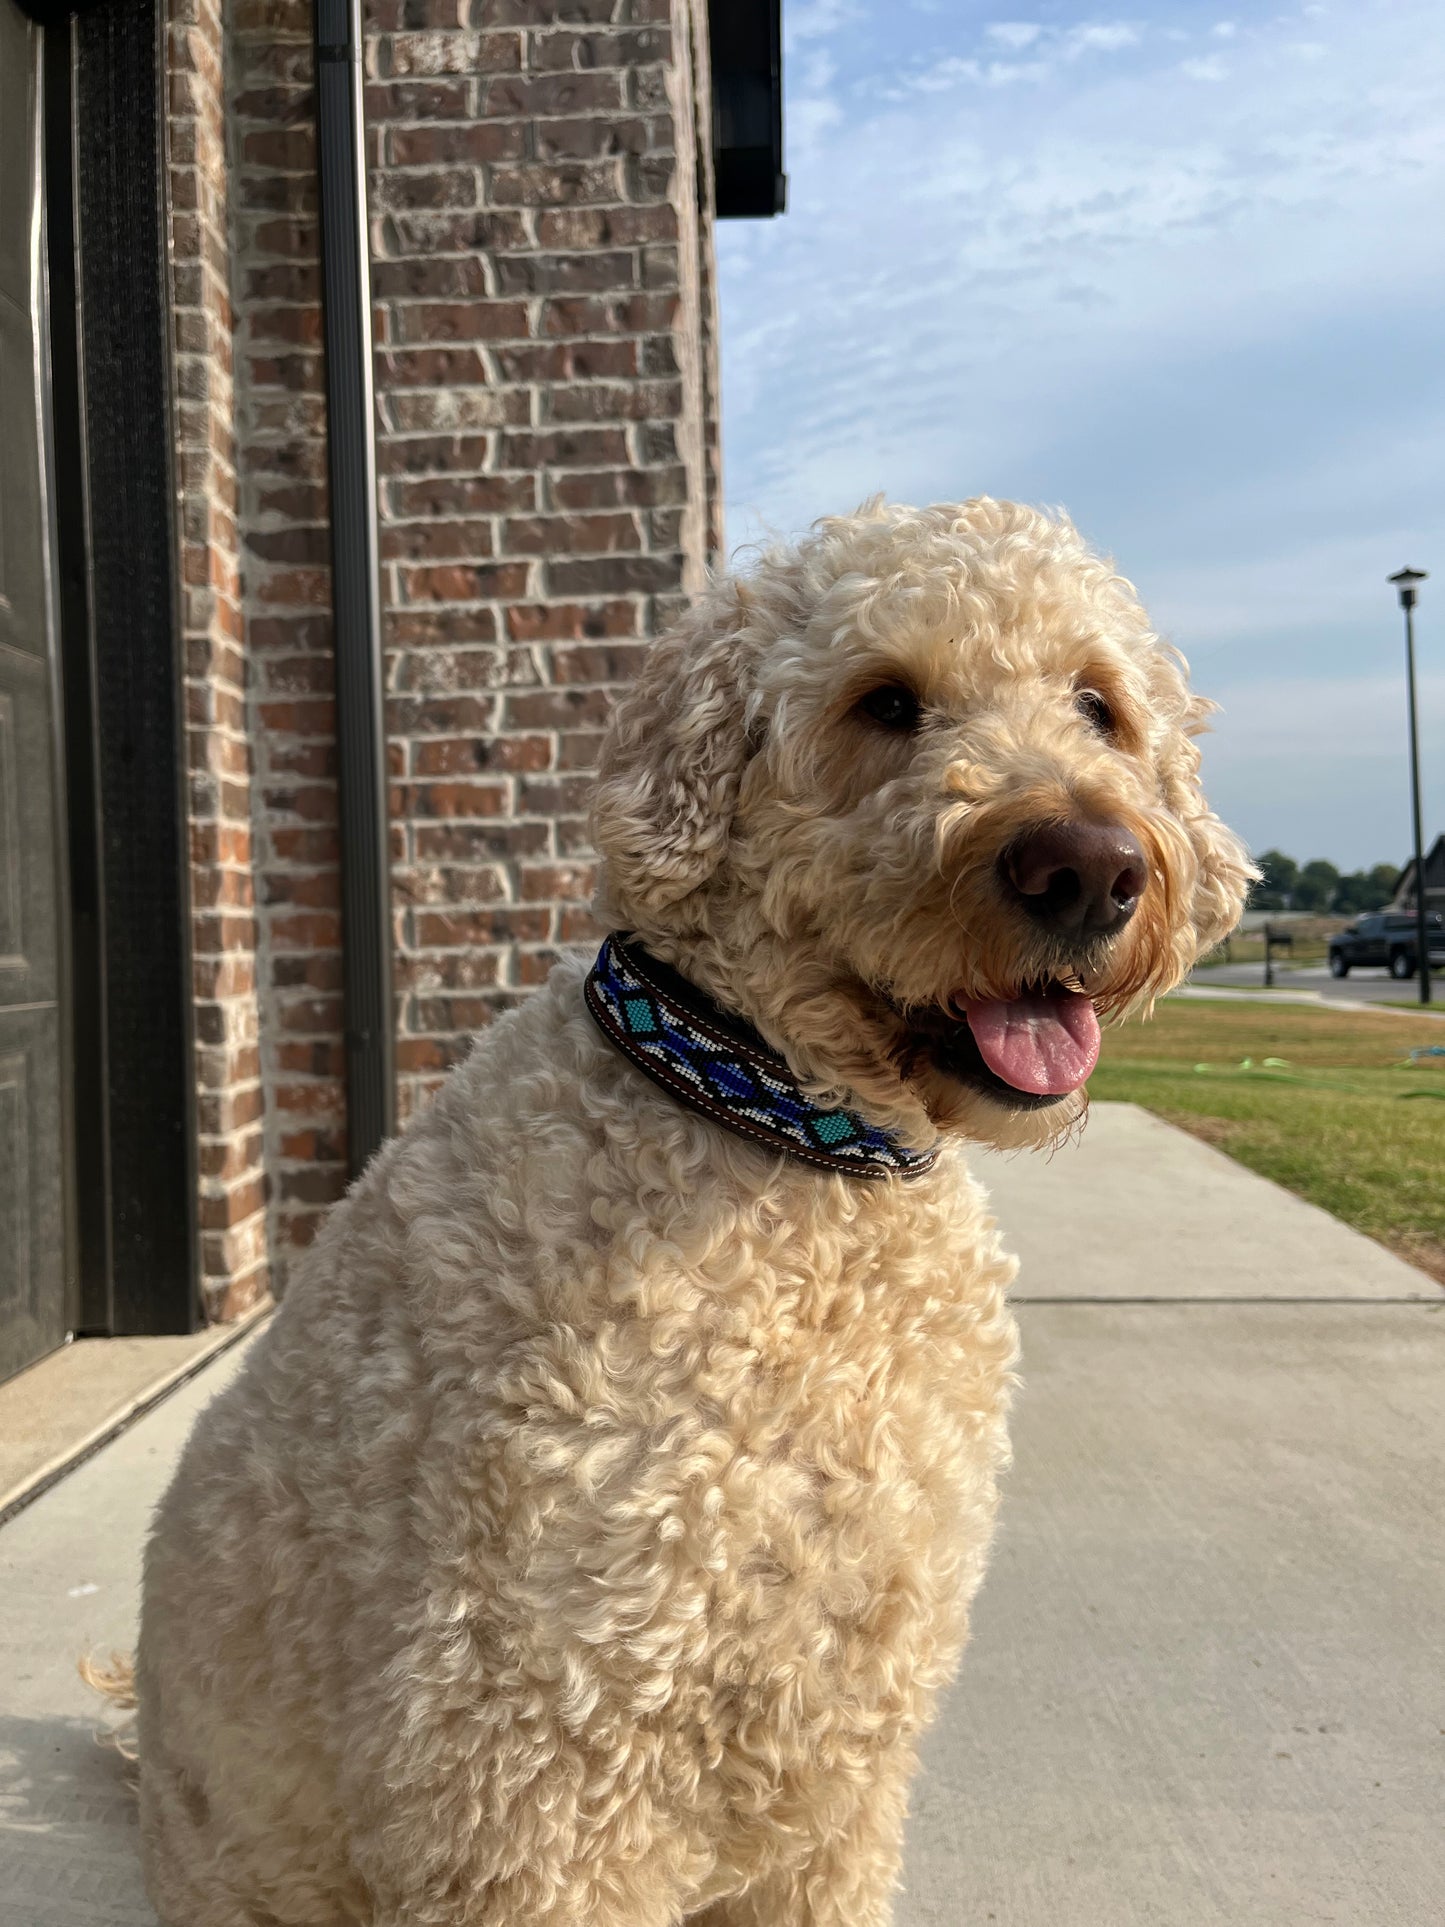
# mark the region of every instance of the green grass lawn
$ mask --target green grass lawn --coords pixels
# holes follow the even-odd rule
[[[1137,1102],[1389,1246],[1445,1284],[1445,1057],[1408,1061],[1411,1047],[1445,1046],[1445,1022],[1393,1014],[1374,1015],[1248,1002],[1167,999],[1150,1022],[1106,1031],[1102,1058],[1089,1087],[1095,1098]]]

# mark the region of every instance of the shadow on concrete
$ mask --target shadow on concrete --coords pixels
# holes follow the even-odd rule
[[[155,1927],[155,1916],[145,1899],[140,1870],[138,1817],[133,1764],[122,1756],[100,1722],[61,1716],[40,1718],[0,1715],[0,1896],[0,1921],[35,1927],[104,1923],[104,1927]]]

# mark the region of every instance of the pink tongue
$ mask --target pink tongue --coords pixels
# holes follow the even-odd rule
[[[985,1064],[1003,1081],[1026,1093],[1061,1095],[1078,1089],[1092,1073],[1100,1051],[1100,1030],[1094,1006],[1085,994],[1056,990],[1048,994],[1027,993],[1015,999],[966,1002],[962,1007]]]

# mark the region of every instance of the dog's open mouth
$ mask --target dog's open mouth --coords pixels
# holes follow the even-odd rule
[[[1043,1106],[1079,1089],[1093,1072],[1100,1050],[1100,1027],[1092,999],[1081,987],[1053,979],[1024,986],[1014,998],[971,999],[958,995],[946,1009],[906,1014],[910,1046],[950,1077],[980,1086],[1018,1108]]]

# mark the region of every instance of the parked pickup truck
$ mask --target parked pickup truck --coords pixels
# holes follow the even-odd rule
[[[1395,979],[1409,979],[1418,973],[1417,925],[1414,914],[1387,911],[1363,915],[1329,940],[1329,966],[1332,976],[1343,979],[1354,966],[1386,966]],[[1427,941],[1431,965],[1445,964],[1445,920],[1439,912],[1431,912],[1427,919]]]

